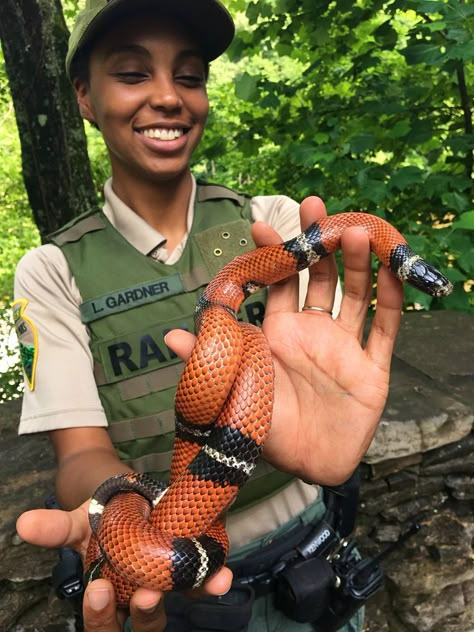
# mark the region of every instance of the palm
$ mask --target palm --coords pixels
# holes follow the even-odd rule
[[[272,352],[275,370],[275,401],[271,432],[264,449],[264,456],[280,469],[291,471],[304,479],[327,483],[342,482],[356,466],[367,448],[383,409],[387,395],[389,372],[375,364],[361,346],[357,338],[328,316],[289,312],[274,314],[265,319],[264,330]]]
[[[348,229],[341,239],[344,262],[344,282],[345,292],[336,321],[327,314],[319,312],[299,312],[298,279],[292,278],[271,288],[263,328],[272,352],[275,370],[275,394],[272,427],[264,449],[264,457],[278,468],[290,471],[306,480],[328,484],[341,483],[349,477],[367,449],[374,434],[387,398],[391,355],[400,320],[402,293],[400,283],[383,267],[379,273],[377,291],[377,308],[366,346],[361,345],[373,285],[368,238],[360,229]],[[336,263],[329,257],[310,269],[305,304],[333,309],[337,275]],[[301,205],[302,230],[326,213],[320,198],[307,198]],[[253,235],[257,245],[280,242],[278,235],[267,226],[254,224]]]

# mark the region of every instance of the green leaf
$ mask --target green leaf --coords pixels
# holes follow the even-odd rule
[[[255,101],[258,95],[258,84],[260,77],[251,75],[247,73],[243,73],[241,76],[236,78],[235,83],[235,93],[238,98],[245,101]]]
[[[444,57],[439,44],[432,44],[418,43],[416,44],[412,44],[400,52],[405,56],[407,63],[411,65],[422,64],[422,63],[433,66],[440,65]]]
[[[446,276],[453,284],[457,282],[461,282],[464,283],[467,279],[466,275],[462,273],[462,272],[455,268],[448,268],[448,269],[444,271]]]
[[[474,210],[472,210],[461,214],[457,220],[452,225],[453,229],[457,229],[474,230]]]
[[[360,154],[370,149],[373,149],[375,145],[375,137],[372,133],[367,131],[363,131],[356,135],[351,138],[349,143],[351,151],[356,154]]]
[[[424,171],[419,168],[414,166],[409,166],[407,167],[403,167],[394,173],[390,180],[390,188],[396,188],[402,191],[413,184],[417,184],[423,182]]]
[[[446,53],[446,57],[449,59],[457,59],[465,61],[469,61],[474,60],[474,40],[456,45],[449,48]]]
[[[448,192],[443,194],[441,198],[444,205],[449,209],[454,210],[458,212],[462,212],[469,208],[470,204],[469,198],[465,195],[457,192]]]
[[[381,204],[385,200],[387,192],[387,188],[385,183],[381,181],[375,180],[368,180],[365,184],[361,189],[360,194],[361,197],[369,200],[377,204]]]
[[[373,35],[377,43],[384,48],[394,48],[398,40],[398,34],[396,30],[392,27],[389,21],[387,21],[380,26],[374,31]]]
[[[391,138],[401,138],[406,136],[410,133],[411,129],[411,125],[409,120],[405,119],[396,123],[389,131],[387,135]]]
[[[353,209],[354,205],[354,200],[350,197],[345,197],[340,199],[334,198],[329,198],[327,201],[327,205],[328,213],[331,214],[340,213],[348,210],[349,209]]]
[[[445,3],[441,0],[407,0],[405,4],[406,10],[410,9],[418,13],[425,13],[429,14],[434,13],[444,13]]]

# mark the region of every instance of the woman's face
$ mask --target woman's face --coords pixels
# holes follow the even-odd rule
[[[206,89],[206,67],[197,47],[187,32],[176,22],[150,15],[139,15],[118,23],[94,47],[89,58],[89,81],[76,81],[75,85],[82,116],[99,127],[109,151],[114,179],[144,179],[159,182],[172,180],[188,169],[189,161],[203,134],[208,112],[208,101]]]

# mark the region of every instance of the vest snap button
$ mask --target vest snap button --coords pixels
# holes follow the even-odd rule
[[[217,257],[222,256],[223,252],[220,248],[216,248],[214,251],[214,255]]]
[[[222,238],[227,240],[228,239],[230,238],[230,233],[226,231],[227,232],[223,232],[221,236],[222,236]]]
[[[247,245],[248,244],[248,240],[244,238],[240,240],[239,244],[243,247]]]

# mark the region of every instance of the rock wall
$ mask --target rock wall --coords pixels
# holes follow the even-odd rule
[[[451,312],[407,313],[403,319],[393,363],[390,396],[375,438],[361,468],[363,478],[357,536],[364,554],[374,555],[391,545],[415,522],[421,526],[420,531],[401,545],[384,560],[385,586],[370,602],[367,609],[366,632],[474,632],[474,485],[473,383],[474,319],[464,314]],[[57,558],[56,552],[37,548],[20,541],[15,531],[15,520],[23,510],[41,506],[54,487],[54,458],[46,436],[16,437],[19,412],[19,402],[14,402],[0,406],[0,632],[74,632],[74,616],[68,604],[55,598],[50,589],[50,575]]]
[[[474,632],[474,438],[473,429],[474,319],[464,314],[444,312],[405,314],[397,342],[392,369],[390,394],[381,424],[361,468],[363,479],[357,534],[366,553],[375,555],[392,544],[415,523],[422,528],[384,560],[385,588],[368,605],[367,630],[373,632]]]

